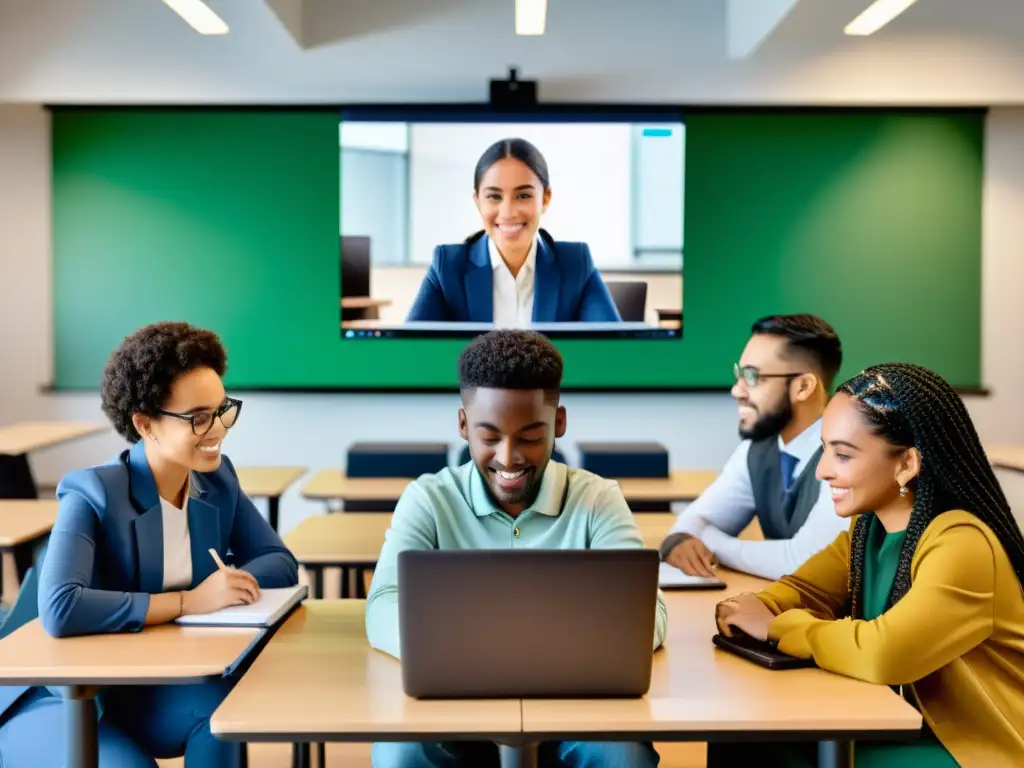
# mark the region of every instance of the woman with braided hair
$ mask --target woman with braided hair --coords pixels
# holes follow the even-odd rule
[[[824,414],[822,429],[824,452],[817,469],[818,478],[829,482],[838,516],[855,519],[850,529],[797,570],[756,595],[743,594],[719,604],[715,614],[720,631],[731,635],[735,630],[776,643],[780,652],[812,659],[823,669],[874,683],[895,686],[922,713],[925,725],[921,739],[905,744],[857,744],[857,766],[1020,768],[1024,757],[1024,541],[962,401],[943,379],[921,366],[888,363],[868,369],[841,386]],[[792,763],[799,748],[779,749],[775,763],[764,759],[771,749],[759,744],[758,766]],[[726,747],[709,750],[709,764],[735,764],[740,755]]]

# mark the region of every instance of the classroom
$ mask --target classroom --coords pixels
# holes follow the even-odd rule
[[[792,623],[790,573],[837,547],[848,571],[869,546],[943,513],[977,519],[1011,590],[1024,511],[1024,415],[1017,393],[1024,375],[1024,214],[1024,6],[993,0],[685,0],[377,0],[0,0],[0,764],[35,766],[205,768],[210,760],[139,745],[142,762],[105,751],[106,728],[137,692],[234,685],[206,714],[206,747],[247,768],[477,765],[714,768],[724,765],[778,765],[877,766],[872,748],[922,739],[938,750],[909,765],[1024,766],[1024,733],[929,724],[937,682],[978,674],[978,654],[1024,653],[1024,609],[1000,592],[1007,623],[956,652],[904,697],[922,675],[859,673],[858,649]],[[528,680],[461,680],[472,693],[415,695],[408,643],[421,669],[453,666],[401,633],[372,609],[408,589],[415,568],[444,585],[479,567],[539,586],[507,610],[569,622],[542,585],[547,572],[581,574],[566,585],[567,601],[584,606],[605,577],[620,614],[606,642],[628,644],[625,560],[598,571],[600,546],[562,521],[607,513],[569,490],[584,469],[621,504],[628,535],[608,548],[641,546],[661,588],[641,622],[657,643],[642,695],[608,695],[616,663],[599,664],[538,693]],[[153,396],[131,382],[162,374],[126,352],[119,381],[103,378],[128,337],[164,321],[213,332],[227,354],[226,372],[193,385],[225,399],[209,420],[229,462],[189,465],[179,503],[166,496],[154,456],[174,457],[168,434],[204,437],[198,412],[134,411],[124,403]],[[940,446],[880,428],[870,438],[902,452],[884,504],[918,517],[889,528],[877,493],[849,533],[858,478],[826,436],[844,402],[872,405],[871,375],[913,381],[885,407],[930,419],[929,435],[964,441],[976,455],[949,459],[965,493],[937,477],[939,502],[965,500],[919,517]],[[302,598],[259,626],[203,627],[199,572],[235,586],[243,548],[278,564],[253,571],[254,583]],[[83,498],[103,517],[85,473],[121,457],[134,503],[102,523],[112,557],[71,578]],[[542,360],[553,348],[565,364],[557,385],[524,385],[544,440],[507,437],[503,418],[527,408],[510,360]],[[126,567],[124,622],[80,630],[67,590],[97,593]],[[910,545],[873,616],[923,614],[926,567],[910,566]],[[170,591],[169,519],[187,507],[182,530],[195,548],[208,535],[215,559],[191,559],[179,593]],[[420,683],[446,690],[484,658],[487,633],[459,615],[462,669]],[[777,615],[755,657],[721,636],[760,610]],[[467,550],[591,549],[573,558],[472,560]],[[40,714],[52,703],[63,735],[44,751],[44,725],[17,731],[19,709]],[[165,549],[119,551],[111,531],[161,531]],[[395,557],[427,528],[430,554],[467,549],[465,561]],[[221,498],[223,478],[243,502],[195,527],[195,511]],[[209,374],[218,346],[200,331],[167,330],[185,335]],[[769,491],[785,501],[768,511],[753,463],[773,461]],[[989,699],[1024,702],[1024,681],[1000,679]],[[919,559],[953,534],[936,521],[921,536]],[[792,480],[772,452],[806,441]],[[867,608],[845,586],[834,625]],[[774,345],[810,369],[772,373]],[[429,745],[486,746],[447,763]],[[448,611],[442,589],[415,588],[436,613]],[[451,588],[486,606],[487,580]],[[998,521],[971,507],[971,489],[983,487]],[[749,513],[734,512],[738,471],[750,496]],[[785,407],[770,414],[756,390],[784,393]],[[427,607],[400,616],[436,635]],[[497,327],[537,330],[534,340],[486,333]],[[579,642],[577,665],[605,650]],[[866,391],[836,394],[851,379]]]

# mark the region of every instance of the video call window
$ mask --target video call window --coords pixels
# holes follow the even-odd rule
[[[339,128],[340,187],[341,335],[344,339],[379,339],[416,336],[471,336],[495,327],[526,327],[560,337],[679,339],[682,334],[685,127],[680,115],[569,117],[501,115],[501,123],[475,115],[396,119],[344,113]]]

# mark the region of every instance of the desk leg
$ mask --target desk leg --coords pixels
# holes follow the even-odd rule
[[[313,583],[314,599],[323,599],[324,595],[324,586],[323,582],[324,570],[322,566],[317,565],[313,567]]]
[[[26,454],[12,455],[0,454],[0,499],[38,499],[38,492]]]
[[[537,768],[538,749],[536,744],[527,744],[516,746],[512,746],[499,743],[500,768]]]
[[[340,566],[340,572],[339,597],[342,599],[348,599],[352,597],[351,582],[352,569],[346,566]]]
[[[310,768],[310,751],[308,743],[293,743],[293,749],[292,764],[293,768]]]
[[[818,768],[853,768],[854,764],[853,753],[853,743],[846,741],[824,741],[818,743]]]
[[[67,722],[67,760],[66,764],[68,768],[98,768],[98,728],[96,707],[94,698],[95,688],[88,686],[70,686],[65,688],[65,707]]]
[[[28,571],[33,565],[35,552],[40,540],[38,539],[31,542],[27,542],[14,548],[12,552],[16,568],[16,574],[18,581],[19,589],[24,580]]]
[[[279,516],[280,497],[273,496],[268,498],[268,522],[275,532],[278,532]]]

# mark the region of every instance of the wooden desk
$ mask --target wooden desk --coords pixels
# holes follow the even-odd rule
[[[665,590],[669,616],[669,631],[665,646],[655,654],[650,692],[643,699],[523,700],[523,732],[535,742],[553,739],[590,740],[721,741],[765,732],[767,738],[826,742],[826,751],[839,758],[850,751],[834,739],[907,738],[921,729],[922,715],[886,686],[876,686],[816,669],[770,672],[716,648],[709,639],[716,631],[713,606],[727,596],[743,591],[758,591],[766,581],[725,570],[722,574],[729,586],[725,592]]]
[[[350,503],[369,502],[376,504],[393,504],[397,502],[405,488],[414,478],[349,478],[338,469],[325,469],[315,474],[302,488],[301,493],[305,498],[327,501],[340,500],[346,504]]]
[[[212,718],[212,732],[222,739],[252,741],[374,741],[480,739],[516,745],[502,748],[509,765],[532,765],[532,748],[521,745],[550,739],[691,741],[732,739],[766,732],[768,737],[810,740],[897,737],[920,731],[921,715],[886,686],[875,686],[815,669],[773,673],[716,649],[709,640],[715,630],[712,607],[728,593],[760,587],[761,580],[729,573],[730,592],[694,591],[669,592],[669,636],[666,647],[656,652],[650,694],[639,699],[545,700],[414,700],[403,695],[399,662],[370,649],[365,637],[363,601],[307,601],[278,632]]]
[[[1016,446],[996,446],[986,449],[986,455],[994,467],[1011,470],[1019,472],[1024,472],[1024,445],[1018,445]]]
[[[376,504],[396,502],[413,478],[348,478],[338,469],[325,469],[315,474],[302,489],[302,495],[308,499],[331,500],[340,500],[346,503],[372,502]],[[668,478],[626,478],[617,480],[627,502],[682,502],[695,500],[714,480],[719,472],[712,470],[673,470]]]
[[[677,470],[671,470],[669,478],[623,478],[617,480],[627,502],[688,502],[697,499],[719,474],[717,470]]]
[[[24,579],[25,575],[32,564],[33,549],[38,542],[47,537],[55,521],[59,503],[55,500],[0,500],[0,551],[11,553],[14,558],[19,585]],[[3,591],[3,570],[0,566],[0,595]]]
[[[328,567],[341,568],[341,582],[340,597],[366,598],[366,573],[375,567],[392,515],[388,513],[368,514],[341,513],[309,517],[300,522],[284,539],[285,544],[313,579],[312,592],[315,597],[324,597],[324,569]]]
[[[634,518],[637,522],[644,540],[645,547],[656,549],[660,549],[661,544],[678,518],[674,515],[659,513],[635,513]],[[754,518],[743,531],[741,531],[737,538],[749,541],[763,541],[764,537],[758,519]]]
[[[446,741],[456,739],[517,740],[521,733],[520,700],[416,700],[404,696],[399,661],[370,648],[365,633],[365,601],[355,600],[333,601],[307,600],[283,625],[211,718],[211,730],[217,737],[228,740],[282,742]]]
[[[66,686],[68,721],[67,765],[71,768],[96,768],[98,760],[96,738],[97,723],[94,696],[97,688],[106,685],[135,685],[187,683],[221,675],[262,636],[262,632],[252,628],[216,628],[182,627],[172,624],[147,628],[140,632],[55,639],[46,634],[36,619],[0,641],[0,685],[37,685]]]
[[[644,547],[659,549],[663,540],[668,533],[672,525],[677,519],[675,515],[660,513],[635,513],[634,518],[637,523],[644,541]]]
[[[370,514],[342,513],[309,517],[300,522],[283,540],[298,561],[313,578],[312,593],[315,597],[324,597],[324,569],[330,567],[341,568],[341,598],[352,597],[361,599],[366,597],[366,576],[376,565],[392,515],[387,513]],[[675,515],[660,513],[634,513],[645,547],[658,549],[676,519]],[[759,528],[755,520],[741,538],[759,538]]]
[[[379,299],[371,297],[357,296],[352,297],[341,297],[339,306],[343,309],[376,309],[391,306],[393,302],[389,299]]]
[[[0,454],[13,455],[21,455],[36,450],[106,431],[109,427],[103,423],[80,422],[24,422],[0,427]]]
[[[342,327],[347,328],[353,322],[378,321],[381,308],[390,306],[393,302],[389,299],[380,299],[364,296],[351,296],[340,298]]]
[[[237,472],[241,489],[251,498],[268,498],[268,519],[272,528],[278,531],[280,498],[285,492],[296,480],[307,472],[307,467],[237,467]]]
[[[38,493],[27,457],[30,452],[106,431],[109,427],[103,423],[80,422],[23,422],[0,427],[0,498],[35,499]]]

